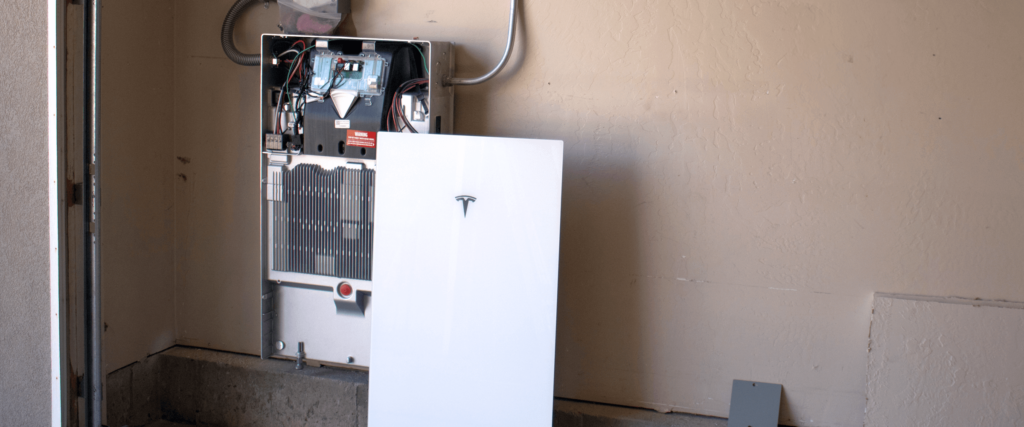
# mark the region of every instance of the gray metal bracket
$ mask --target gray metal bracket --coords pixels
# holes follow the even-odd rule
[[[274,329],[274,320],[276,316],[274,309],[274,292],[271,290],[262,295],[261,300],[261,357],[265,359],[272,357],[274,353],[273,341]]]
[[[769,383],[734,380],[732,391],[728,423],[728,427],[759,427],[778,426],[781,399],[782,385]]]

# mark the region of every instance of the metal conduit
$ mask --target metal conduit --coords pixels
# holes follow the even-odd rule
[[[87,0],[84,9],[84,51],[85,125],[83,141],[84,195],[83,199],[84,225],[85,288],[84,293],[85,305],[84,309],[85,323],[84,387],[86,425],[90,427],[102,427],[102,392],[103,376],[101,362],[102,328],[100,273],[100,99],[100,24],[101,0]]]
[[[464,78],[448,77],[444,83],[445,86],[460,85],[474,85],[486,82],[495,76],[506,66],[511,56],[513,50],[516,32],[517,14],[517,10],[518,0],[511,0],[507,46],[502,58],[495,68],[486,74],[476,78]]]
[[[259,53],[255,54],[243,54],[236,48],[233,37],[235,22],[242,12],[248,5],[258,0],[237,0],[227,14],[223,23],[221,37],[222,47],[227,57],[237,64],[245,66],[257,66],[261,64],[261,56]],[[267,5],[271,0],[265,0]]]

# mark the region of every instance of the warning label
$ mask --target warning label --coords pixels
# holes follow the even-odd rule
[[[376,132],[361,131],[349,129],[347,133],[346,145],[372,148],[376,148]]]

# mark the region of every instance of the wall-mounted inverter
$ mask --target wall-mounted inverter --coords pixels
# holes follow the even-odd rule
[[[453,88],[440,84],[452,67],[451,43],[440,42],[276,35],[262,36],[261,80],[263,207],[262,357],[297,357],[329,363],[368,366],[372,302],[377,166],[379,133],[451,133],[453,120]]]
[[[262,240],[262,356],[370,368],[370,425],[374,427],[471,425],[451,421],[476,411],[500,411],[510,417],[496,426],[550,426],[553,386],[562,160],[562,141],[453,136],[453,88],[442,83],[452,72],[451,44],[425,41],[264,35],[262,46],[261,222]]]

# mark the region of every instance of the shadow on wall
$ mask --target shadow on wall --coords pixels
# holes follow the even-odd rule
[[[615,366],[624,369],[638,369],[642,361],[643,338],[642,297],[635,274],[640,268],[640,240],[636,206],[639,202],[636,152],[627,148],[616,155],[591,156],[587,162],[567,155],[563,175],[563,188],[555,394],[559,397],[614,403],[614,396],[602,394],[609,377],[604,367]],[[628,135],[617,135],[605,141],[580,141],[580,143],[615,150],[619,147],[628,147]],[[632,384],[617,384],[615,388],[641,393],[645,388],[639,376],[632,376]],[[609,353],[608,347],[618,348],[617,352]]]
[[[794,418],[792,415],[792,410],[789,403],[788,399],[785,385],[782,386],[780,403],[779,422],[780,425],[794,425]]]
[[[357,10],[361,10],[362,8],[363,1],[357,0],[352,0],[352,13],[349,13],[340,24],[336,32],[337,35],[351,37],[358,37],[358,30],[356,27],[353,17]]]
[[[608,380],[604,368],[610,365],[632,370],[642,369],[643,349],[653,344],[643,342],[643,296],[635,274],[641,270],[640,261],[641,237],[638,228],[640,178],[637,170],[640,160],[632,136],[625,133],[595,137],[591,140],[570,140],[568,135],[536,134],[536,129],[500,122],[504,117],[521,116],[521,112],[510,115],[501,111],[518,107],[502,103],[502,92],[525,65],[529,44],[530,25],[527,14],[519,13],[515,49],[508,65],[495,78],[483,85],[457,87],[455,134],[566,139],[563,181],[555,392],[557,397],[621,404],[616,395],[604,394]],[[456,44],[457,76],[464,77],[483,75],[495,65],[479,54],[467,52],[465,45]],[[647,386],[640,375],[615,376],[629,379],[615,388],[640,396]],[[613,360],[607,360],[608,348],[618,348]],[[495,52],[486,56],[496,62],[502,52]]]

